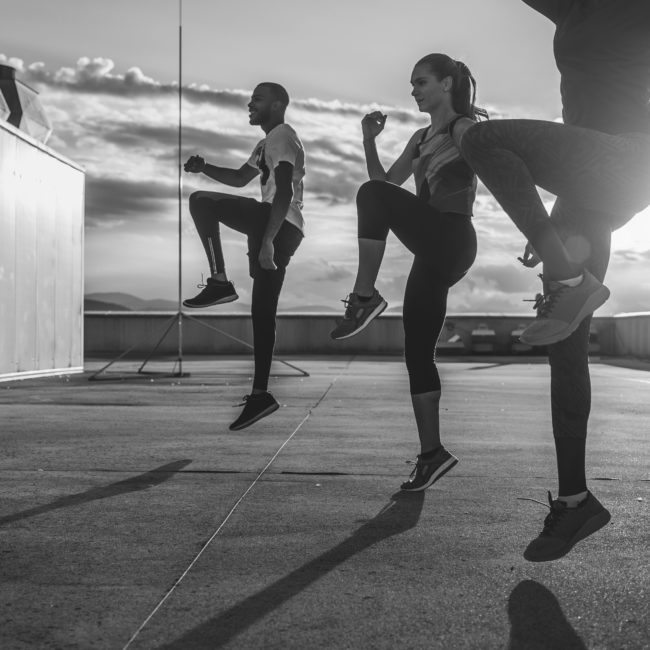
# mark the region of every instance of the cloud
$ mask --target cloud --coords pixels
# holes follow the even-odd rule
[[[91,227],[100,226],[106,227],[112,224],[122,224],[127,217],[141,220],[146,217],[154,215],[158,218],[170,215],[169,200],[177,198],[177,187],[168,183],[153,181],[137,181],[118,178],[86,176],[86,224]]]
[[[326,172],[321,169],[316,169],[311,172],[306,182],[306,189],[309,195],[318,200],[323,201],[330,205],[343,204],[349,204],[354,202],[359,186],[367,179],[361,170],[355,170],[339,172]]]
[[[177,159],[178,125],[165,125],[135,124],[130,121],[109,121],[89,125],[96,134],[100,134],[104,141],[126,149],[139,150],[151,150],[152,146],[161,149],[160,156],[163,160]],[[233,154],[247,158],[260,138],[258,135],[222,132],[185,125],[183,125],[181,137],[183,150],[202,154],[206,158],[216,155]]]
[[[25,69],[23,60],[19,58],[14,57],[10,57],[0,52],[0,64],[7,65],[14,68],[19,72],[23,73]],[[45,65],[41,63],[32,65],[41,66]]]
[[[468,283],[473,289],[482,290],[488,288],[494,289],[504,294],[529,292],[536,282],[536,276],[532,276],[522,267],[517,268],[514,262],[512,264],[496,265],[482,265],[475,270],[468,279]]]
[[[646,263],[650,262],[650,250],[643,251],[623,249],[612,252],[612,262],[633,263]]]
[[[42,102],[55,128],[49,145],[83,166],[87,172],[86,277],[89,291],[123,290],[159,297],[174,298],[173,270],[168,263],[177,256],[177,201],[178,87],[173,83],[163,84],[134,66],[120,74],[111,59],[82,57],[75,65],[50,71],[44,63],[25,64],[22,60],[0,55],[0,61],[12,64],[27,83],[40,84]],[[361,140],[360,119],[375,107],[389,114],[389,122],[378,140],[379,157],[387,168],[400,153],[411,134],[426,121],[422,113],[404,108],[294,97],[287,117],[303,140],[307,155],[305,202],[306,237],[289,268],[282,300],[284,309],[297,304],[327,305],[340,311],[339,300],[351,290],[357,266],[357,227],[355,195],[367,176]],[[536,272],[524,269],[516,260],[526,241],[489,192],[480,184],[473,218],[479,245],[477,260],[467,277],[450,290],[449,310],[528,313],[530,304],[520,302],[533,296],[541,288]],[[249,123],[245,109],[249,90],[215,89],[203,84],[184,87],[182,157],[200,153],[216,166],[240,167],[263,134]],[[648,214],[615,234],[615,246],[607,282],[613,294],[605,309],[633,311],[650,302],[650,251],[646,251]],[[187,197],[195,189],[210,189],[259,198],[259,180],[232,191],[202,176],[183,175],[182,225],[184,257],[184,291],[192,293],[207,263],[188,210]],[[378,285],[393,307],[400,304],[413,255],[390,234]],[[248,300],[249,284],[244,236],[223,228],[224,253],[243,300]],[[553,197],[544,192],[542,198],[550,207]],[[491,109],[493,118],[506,116]]]
[[[318,113],[334,113],[341,116],[354,117],[359,119],[371,111],[380,110],[399,122],[409,124],[415,124],[422,118],[418,111],[406,109],[399,107],[377,104],[358,104],[334,100],[326,101],[310,98],[312,99],[299,100],[292,102],[292,106],[295,106],[306,111]]]
[[[350,143],[337,141],[323,137],[312,139],[305,138],[304,144],[307,151],[313,151],[309,156],[309,162],[312,163],[316,162],[321,164],[330,165],[334,162],[338,164],[349,164],[361,166],[365,169],[365,159],[361,148],[358,144],[350,145]]]
[[[330,262],[321,257],[320,259],[312,260],[310,262],[309,268],[305,270],[308,278],[318,281],[325,281],[336,282],[336,281],[353,279],[355,275],[350,268]]]
[[[93,58],[81,57],[73,67],[62,67],[55,71],[49,71],[41,61],[26,66],[21,59],[13,58],[9,59],[0,53],[0,60],[4,60],[15,67],[26,76],[26,81],[30,83],[39,83],[55,87],[64,87],[73,92],[111,94],[121,96],[156,95],[169,95],[178,93],[178,83],[162,83],[148,76],[138,67],[132,67],[123,74],[114,73],[115,65],[111,58],[97,57]],[[392,106],[373,104],[359,104],[335,100],[325,101],[313,98],[292,100],[291,105],[292,109],[316,113],[329,113],[343,116],[360,118],[370,111],[380,109],[399,122],[409,124],[416,124],[421,117],[417,111]],[[183,87],[183,97],[190,102],[213,104],[220,107],[245,108],[250,96],[250,90],[234,89],[214,89],[206,84],[190,84]]]

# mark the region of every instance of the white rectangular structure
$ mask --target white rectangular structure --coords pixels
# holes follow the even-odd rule
[[[83,371],[83,245],[85,173],[79,166],[7,123],[0,124],[0,381],[45,375],[74,373]]]

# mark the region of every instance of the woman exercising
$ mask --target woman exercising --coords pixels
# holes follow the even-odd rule
[[[370,113],[362,119],[363,142],[370,181],[361,186],[357,196],[359,263],[354,289],[347,298],[344,318],[331,333],[333,339],[345,339],[361,331],[386,308],[387,303],[374,287],[383,258],[388,234],[391,230],[415,256],[404,294],[403,319],[405,335],[405,357],[410,383],[410,389],[421,449],[410,479],[401,485],[403,490],[419,491],[428,488],[459,461],[441,445],[439,425],[440,380],[435,361],[435,347],[444,322],[448,290],[467,273],[476,256],[476,236],[471,220],[477,182],[474,173],[464,161],[449,134],[454,123],[463,116],[472,121],[485,112],[474,107],[476,84],[466,65],[443,54],[430,54],[417,62],[411,76],[412,92],[420,111],[430,115],[431,125],[416,131],[395,163],[386,172],[379,159],[375,139],[383,130],[387,117],[379,112]],[[412,174],[415,178],[417,196],[400,187]]]

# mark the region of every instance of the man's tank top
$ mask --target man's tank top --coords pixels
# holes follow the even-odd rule
[[[435,133],[431,134],[431,127],[425,128],[416,146],[416,150],[412,162],[412,168],[415,179],[417,196],[441,212],[451,212],[471,216],[476,193],[477,181],[473,171],[464,160],[449,134],[446,126]]]

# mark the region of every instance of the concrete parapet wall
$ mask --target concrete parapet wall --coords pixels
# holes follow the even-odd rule
[[[339,317],[332,313],[285,313],[278,315],[276,353],[281,354],[401,354],[403,350],[403,327],[401,314],[384,314],[371,326],[353,338],[335,342],[330,339],[329,333]],[[85,312],[85,351],[87,356],[118,355],[134,345],[133,355],[147,354],[158,341],[167,326],[172,326],[157,352],[166,355],[175,353],[178,348],[178,335],[173,314],[165,312]],[[203,313],[183,320],[183,351],[187,354],[235,354],[246,352],[246,347],[199,323],[195,319],[247,342],[252,342],[252,330],[250,316],[243,314]],[[472,350],[472,331],[482,324],[494,331],[495,353],[504,354],[511,352],[511,332],[519,326],[532,322],[533,318],[513,315],[449,314],[440,339],[439,352],[443,354],[446,349],[445,342],[457,334],[468,352]],[[608,317],[594,318],[594,326],[598,333],[601,354],[616,354],[614,328],[615,319]]]
[[[83,371],[83,270],[84,172],[76,165],[9,124],[0,123],[0,320],[2,331],[0,338],[0,381],[30,376]]]
[[[307,354],[350,353],[399,354],[402,350],[401,316],[395,315],[381,317],[373,326],[355,337],[345,341],[335,342],[330,339],[329,333],[336,323],[337,316],[333,314],[280,314],[277,319],[276,353],[281,354]],[[87,356],[101,356],[120,353],[135,345],[133,353],[148,352],[157,342],[168,325],[173,326],[158,349],[159,354],[174,354],[178,348],[178,331],[173,314],[165,312],[85,312],[85,350]],[[183,351],[187,354],[235,354],[246,352],[247,347],[210,328],[217,328],[231,336],[249,343],[253,341],[252,324],[249,314],[193,314],[183,320]]]
[[[614,323],[615,339],[614,344],[615,354],[622,356],[630,356],[642,358],[650,357],[650,312],[644,312],[640,313],[621,314],[614,317]]]

